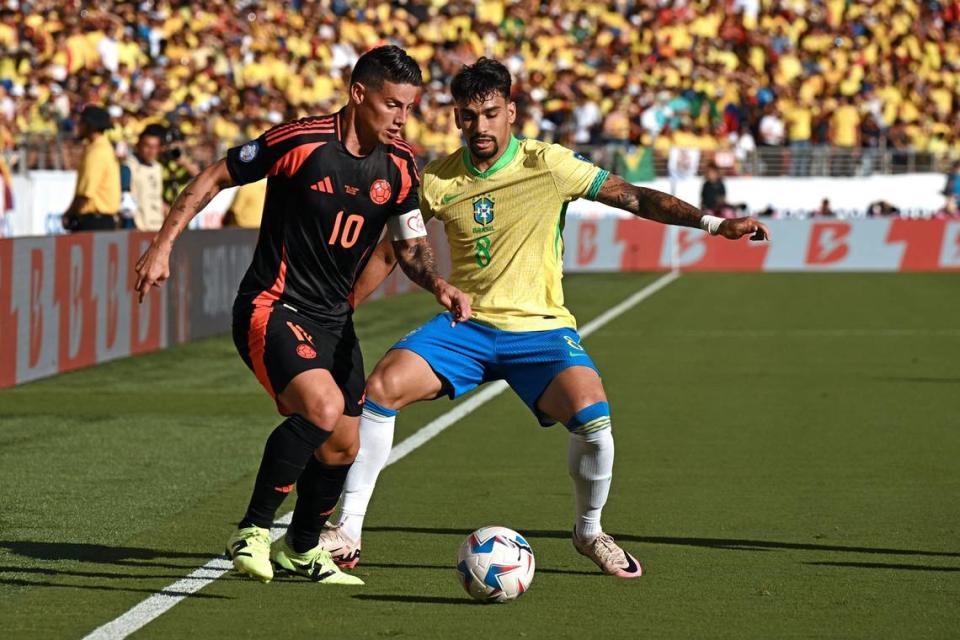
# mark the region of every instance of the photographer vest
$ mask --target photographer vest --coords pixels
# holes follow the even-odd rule
[[[137,230],[152,231],[159,230],[164,220],[163,193],[163,170],[159,162],[148,165],[140,161],[133,153],[125,163],[131,173],[130,191],[136,203],[133,215]]]

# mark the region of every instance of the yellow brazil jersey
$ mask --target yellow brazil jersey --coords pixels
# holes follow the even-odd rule
[[[428,164],[424,171],[420,197],[421,209],[425,219],[435,218],[443,223],[450,248],[452,263],[451,283],[472,296],[475,319],[499,329],[510,331],[529,331],[576,328],[576,320],[565,307],[561,282],[563,250],[562,230],[567,203],[581,197],[594,199],[609,174],[562,146],[529,139],[520,141],[512,136],[508,148],[493,166],[482,172],[474,167],[466,148]]]

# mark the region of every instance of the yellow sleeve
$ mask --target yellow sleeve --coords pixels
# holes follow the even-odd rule
[[[592,200],[596,199],[598,192],[609,174],[606,170],[601,169],[584,157],[558,144],[552,144],[544,151],[544,159],[559,192],[564,200],[568,201],[583,197]]]
[[[429,201],[428,191],[434,184],[433,176],[428,172],[429,166],[424,168],[421,180],[419,196],[419,205],[424,224],[434,217],[434,213],[430,206]]]

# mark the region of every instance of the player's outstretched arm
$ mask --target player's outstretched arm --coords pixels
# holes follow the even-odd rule
[[[179,194],[171,206],[170,212],[151,244],[138,261],[135,270],[138,275],[136,286],[140,303],[153,286],[158,286],[169,277],[169,257],[176,239],[189,223],[222,189],[233,186],[233,182],[227,168],[226,159],[222,159],[206,168],[193,178]]]
[[[400,267],[411,281],[434,294],[438,302],[450,311],[454,319],[452,324],[468,320],[472,316],[471,297],[445,281],[437,272],[435,258],[426,236],[393,241],[393,249]]]
[[[715,235],[720,235],[729,239],[737,239],[749,235],[752,241],[770,240],[770,233],[766,226],[754,218],[749,217],[730,219],[723,219],[703,214],[699,209],[678,198],[657,190],[632,185],[616,175],[610,175],[601,188],[596,199],[601,203],[627,211],[635,215],[665,224],[701,228]]]
[[[354,286],[353,295],[354,305],[357,306],[376,290],[389,275],[397,265],[397,260],[390,238],[384,238],[377,246],[356,282]]]

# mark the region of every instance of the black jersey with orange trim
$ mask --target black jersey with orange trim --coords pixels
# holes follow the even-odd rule
[[[419,175],[411,148],[402,140],[380,145],[364,158],[352,155],[342,143],[343,110],[333,115],[312,117],[276,126],[255,140],[227,151],[227,169],[237,185],[268,179],[259,238],[252,262],[239,287],[238,297],[259,306],[271,306],[279,300],[329,326],[341,324],[352,313],[351,294],[356,280],[377,243],[388,218],[418,208]]]

